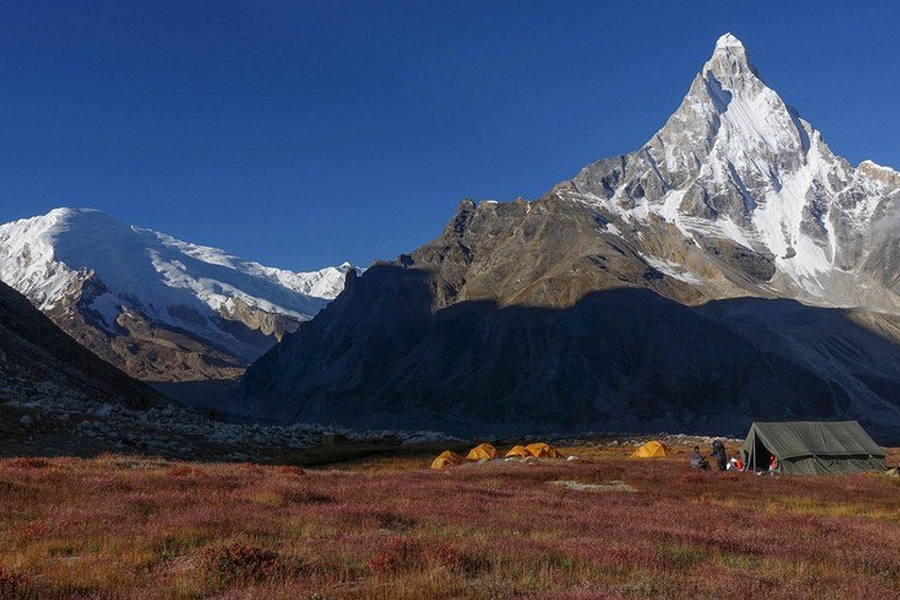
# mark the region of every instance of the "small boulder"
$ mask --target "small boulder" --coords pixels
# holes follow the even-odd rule
[[[112,413],[114,409],[114,405],[107,403],[103,403],[93,411],[93,415],[100,417],[109,417]]]

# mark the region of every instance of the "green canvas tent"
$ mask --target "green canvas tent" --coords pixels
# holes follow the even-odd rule
[[[749,470],[767,470],[772,456],[777,458],[779,472],[791,474],[845,473],[872,470],[885,471],[886,454],[856,421],[835,422],[754,422],[741,448],[744,463]]]

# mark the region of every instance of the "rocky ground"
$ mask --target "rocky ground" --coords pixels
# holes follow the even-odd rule
[[[223,420],[215,414],[168,404],[139,409],[97,400],[75,391],[63,389],[51,382],[6,381],[0,389],[0,455],[94,455],[106,452],[138,453],[193,460],[197,459],[239,461],[246,460],[263,460],[332,441],[389,440],[397,444],[414,443],[444,438],[441,434],[430,432],[351,431],[341,427],[304,424],[285,426],[235,423]]]
[[[0,456],[95,455],[107,452],[144,454],[191,460],[269,460],[327,444],[387,443],[405,445],[442,442],[465,445],[462,441],[438,432],[422,431],[352,430],[335,425],[295,424],[290,426],[251,424],[227,421],[215,413],[168,404],[137,408],[101,401],[82,393],[61,387],[51,381],[35,382],[8,378],[0,388]],[[547,439],[556,444],[585,447],[608,448],[637,446],[650,439],[657,439],[670,446],[711,445],[712,437],[681,434],[634,435],[622,433],[594,432],[573,438],[568,436],[527,436],[516,440],[494,439],[499,445]],[[741,440],[725,438],[728,443],[737,443]]]

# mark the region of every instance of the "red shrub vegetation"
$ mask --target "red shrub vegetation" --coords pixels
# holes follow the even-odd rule
[[[12,573],[0,565],[0,600],[14,600],[25,595],[25,581],[22,576]]]
[[[300,489],[290,490],[284,493],[286,500],[295,504],[325,504],[333,501],[333,497],[304,488]]]
[[[469,575],[485,569],[490,565],[488,561],[459,550],[452,544],[447,541],[422,543],[400,535],[389,539],[382,549],[369,563],[369,567],[372,572],[380,575],[409,570],[422,570],[440,568]]]
[[[629,568],[646,564],[652,560],[654,553],[640,545],[634,544],[629,544],[610,549],[605,554],[609,561],[614,564],[618,564]]]
[[[283,474],[295,476],[301,476],[306,475],[306,472],[299,466],[284,465],[277,468],[278,472]]]
[[[897,480],[874,476],[776,478],[691,472],[686,454],[650,462],[628,461],[627,450],[606,450],[596,462],[539,464],[532,468],[500,461],[436,474],[427,469],[429,461],[404,455],[296,475],[296,471],[270,466],[186,463],[136,457],[108,457],[100,460],[42,459],[49,466],[14,468],[10,459],[0,460],[0,565],[0,600],[24,600],[216,598],[220,600],[295,600],[321,593],[330,600],[357,600],[368,598],[613,600],[617,598],[683,600],[699,598],[788,600],[900,598],[900,536]],[[603,486],[580,491],[547,484],[564,479]],[[618,479],[635,488],[631,493],[609,483]]]
[[[477,557],[469,553],[461,551],[449,542],[434,542],[424,546],[423,553],[428,564],[450,570],[454,572],[471,575],[487,569],[490,565],[486,558]]]
[[[701,473],[696,471],[688,473],[681,477],[681,484],[697,484],[703,482],[703,477]]]
[[[610,591],[585,591],[583,592],[565,592],[556,594],[535,596],[527,598],[526,600],[626,600],[626,596]]]
[[[374,527],[378,529],[384,529],[403,532],[407,531],[415,527],[418,522],[415,518],[391,512],[383,511],[376,511],[362,516],[361,520],[364,525]]]
[[[376,554],[369,562],[369,569],[376,574],[383,574],[401,570],[409,569],[421,566],[420,554],[418,544],[414,541],[405,537],[395,537],[388,540],[381,551]]]
[[[27,457],[21,457],[17,458],[14,458],[6,462],[7,466],[14,469],[26,470],[41,469],[49,467],[50,463],[46,460],[41,458]]]
[[[171,469],[168,474],[168,477],[173,479],[192,478],[196,477],[202,474],[200,470],[184,465],[180,465]]]
[[[20,536],[28,538],[39,538],[46,535],[50,532],[50,527],[42,521],[34,521],[26,524],[19,528],[17,532]]]
[[[235,583],[249,583],[278,577],[283,574],[285,565],[279,555],[275,552],[241,543],[234,543],[229,545],[208,547],[201,551],[199,559],[200,565],[205,575],[209,580],[228,584]]]

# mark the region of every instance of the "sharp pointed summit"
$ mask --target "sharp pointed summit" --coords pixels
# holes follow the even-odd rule
[[[749,64],[749,57],[746,49],[743,43],[736,37],[730,33],[726,33],[717,40],[711,60],[717,57],[726,57],[732,60],[746,64]]]
[[[729,32],[719,37],[716,43],[716,50],[721,49],[725,50],[730,49],[737,49],[744,50],[744,45],[738,38]]]
[[[719,38],[712,56],[695,79],[678,109],[641,151],[620,157],[621,170],[607,159],[586,167],[573,181],[577,189],[603,199],[604,205],[630,221],[654,214],[675,227],[686,240],[727,240],[743,249],[744,269],[752,262],[753,278],[761,281],[769,294],[773,288],[784,294],[842,305],[859,303],[859,294],[881,297],[878,302],[893,307],[898,300],[877,290],[880,286],[861,289],[847,281],[848,274],[865,267],[867,237],[872,235],[871,219],[894,212],[892,205],[881,200],[897,196],[896,179],[865,164],[856,169],[829,149],[816,129],[807,122],[758,76],[742,43],[730,33]]]
[[[719,58],[732,64],[745,65],[750,65],[749,57],[745,47],[740,40],[730,33],[726,33],[718,39],[708,65]]]
[[[745,89],[756,92],[765,86],[758,72],[750,60],[748,52],[742,42],[730,33],[726,33],[718,39],[712,55],[703,68],[701,75],[705,78],[716,78],[718,84],[733,91],[739,91]]]

